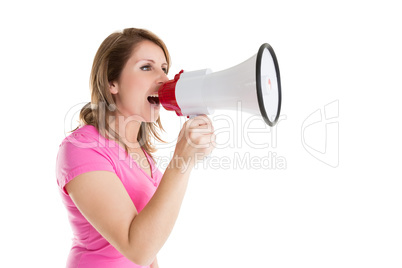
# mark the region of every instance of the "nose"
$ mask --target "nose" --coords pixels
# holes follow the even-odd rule
[[[162,84],[168,81],[169,81],[169,79],[166,74],[162,69],[160,72],[160,74],[158,78],[157,83],[161,85]]]

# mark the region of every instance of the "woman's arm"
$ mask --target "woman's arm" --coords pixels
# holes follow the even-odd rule
[[[67,184],[66,188],[71,198],[81,212],[100,234],[120,252],[136,264],[146,266],[152,263],[157,253],[164,244],[172,229],[177,217],[187,184],[189,176],[189,172],[182,174],[177,168],[168,168],[165,173],[157,190],[149,202],[139,214],[124,187],[116,174],[106,171],[97,171],[85,173],[78,176]]]
[[[206,131],[199,131],[206,126],[205,117],[187,121],[180,134],[173,158],[166,170],[159,186],[152,198],[139,214],[123,185],[115,173],[104,171],[95,171],[82,174],[75,178],[66,185],[66,189],[73,201],[81,212],[100,234],[120,252],[133,262],[142,266],[150,265],[155,260],[157,252],[161,249],[171,232],[176,221],[187,186],[191,170],[196,162],[197,158],[210,153],[213,149],[214,135],[209,127]]]

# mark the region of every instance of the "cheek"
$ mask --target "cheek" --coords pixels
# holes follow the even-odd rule
[[[122,88],[120,96],[120,109],[128,114],[141,114],[146,107],[148,102],[145,96],[147,91],[146,88],[146,84],[143,80],[139,79],[133,79],[126,82]]]
[[[122,93],[122,97],[130,99],[130,101],[136,101],[136,99],[142,98],[143,93],[144,95],[144,90],[142,90],[144,86],[144,82],[139,79],[131,78],[133,79],[129,79],[123,84],[121,92]]]

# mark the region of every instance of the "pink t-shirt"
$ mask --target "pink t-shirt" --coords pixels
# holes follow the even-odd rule
[[[56,170],[56,177],[63,203],[67,210],[69,220],[73,233],[73,240],[72,247],[67,262],[67,267],[81,267],[79,268],[95,267],[99,268],[106,267],[115,267],[119,268],[134,267],[144,267],[135,264],[126,258],[119,252],[105,239],[97,231],[86,219],[80,212],[64,188],[66,184],[80,174],[92,171],[100,171],[100,170],[113,172],[118,176],[125,188],[136,208],[139,213],[142,210],[152,197],[158,186],[162,177],[162,174],[155,165],[150,156],[144,151],[151,166],[152,178],[142,169],[138,165],[131,156],[127,155],[124,149],[114,141],[103,138],[94,126],[89,125],[85,125],[72,133],[64,139],[60,146],[57,157]]]

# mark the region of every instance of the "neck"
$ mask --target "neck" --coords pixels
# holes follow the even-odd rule
[[[128,118],[122,115],[117,115],[112,118],[114,119],[109,122],[109,124],[111,129],[115,131],[120,137],[123,142],[131,149],[141,148],[137,140],[139,131],[141,126],[141,122],[128,117]]]

